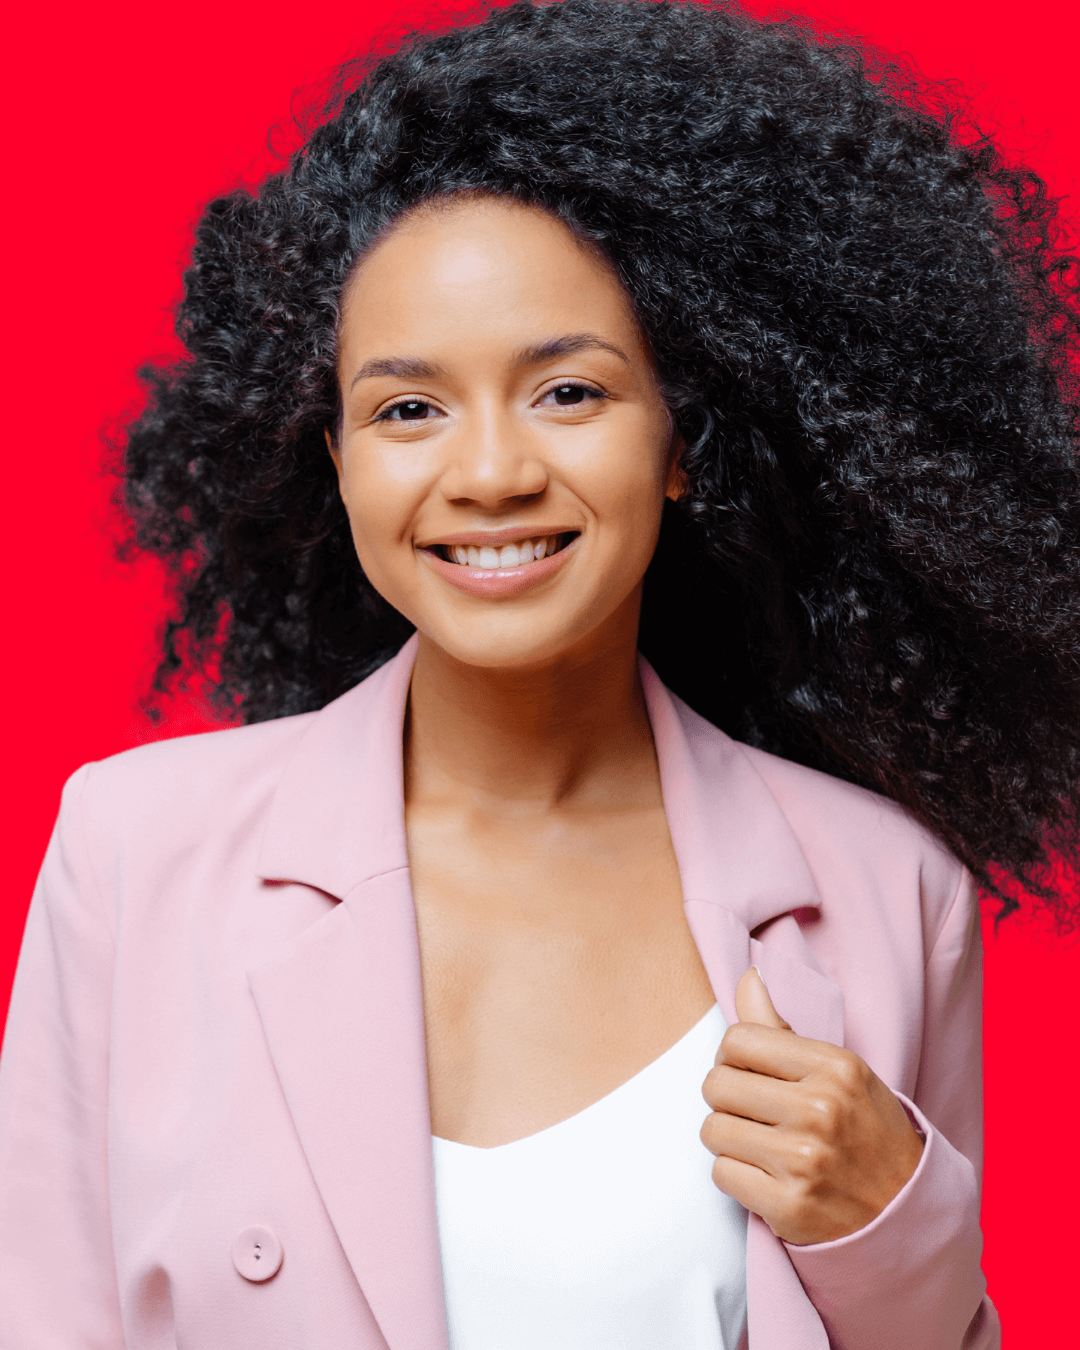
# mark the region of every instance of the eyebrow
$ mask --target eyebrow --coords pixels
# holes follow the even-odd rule
[[[602,350],[612,353],[629,365],[629,358],[620,348],[594,334],[586,333],[580,333],[561,336],[533,346],[522,349],[515,355],[514,366],[527,366],[541,364],[561,356],[589,350]]]
[[[518,368],[544,364],[561,356],[589,350],[603,350],[613,354],[629,365],[629,358],[620,348],[594,334],[579,333],[565,335],[520,349],[514,356],[512,364]],[[442,366],[414,357],[389,357],[374,359],[363,364],[353,377],[350,389],[365,378],[388,377],[403,379],[433,379],[444,373]]]
[[[442,373],[442,368],[437,365],[418,358],[400,357],[374,359],[363,364],[353,377],[350,389],[363,379],[379,377],[393,377],[405,380],[414,379],[432,379]]]

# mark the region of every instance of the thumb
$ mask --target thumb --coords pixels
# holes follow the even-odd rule
[[[741,1022],[755,1023],[773,1028],[791,1030],[789,1024],[780,1017],[773,1004],[761,974],[755,966],[751,966],[741,978],[737,986],[735,1003],[738,1017]]]

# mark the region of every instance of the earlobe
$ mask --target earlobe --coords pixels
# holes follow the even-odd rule
[[[680,436],[674,436],[669,452],[670,465],[665,493],[665,497],[673,502],[677,502],[684,496],[687,485],[687,476],[681,465],[681,455],[686,445]]]
[[[676,503],[681,499],[684,494],[686,483],[685,475],[680,471],[672,474],[667,488],[665,494],[666,499]]]

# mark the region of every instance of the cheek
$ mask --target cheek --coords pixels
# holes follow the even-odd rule
[[[419,456],[400,453],[405,447],[391,447],[399,453],[383,453],[381,449],[362,445],[349,448],[344,461],[344,483],[349,515],[355,537],[386,543],[400,538],[408,528],[418,502],[422,500],[428,486],[423,475],[417,472]]]
[[[666,441],[659,441],[653,428],[632,427],[623,435],[604,437],[604,444],[593,447],[593,454],[581,460],[577,468],[581,496],[587,502],[606,533],[633,538],[649,535],[658,522],[663,508],[666,483]],[[642,537],[643,547],[649,539]]]
[[[348,517],[355,547],[366,576],[384,595],[386,588],[384,578],[388,580],[401,570],[407,548],[408,560],[412,560],[410,529],[422,491],[409,475],[401,473],[399,466],[378,456],[355,454],[345,459],[344,485]]]

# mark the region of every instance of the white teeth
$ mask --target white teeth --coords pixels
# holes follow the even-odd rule
[[[525,540],[517,544],[507,544],[500,548],[453,545],[448,547],[448,552],[453,561],[459,565],[495,570],[517,567],[556,553],[558,536],[547,536],[532,540]]]

